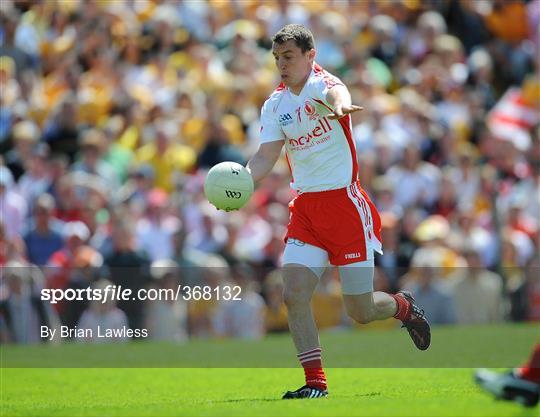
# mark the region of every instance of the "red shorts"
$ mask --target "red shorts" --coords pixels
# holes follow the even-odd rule
[[[357,181],[346,188],[320,192],[302,193],[289,204],[290,216],[287,233],[285,240],[294,238],[323,249],[328,253],[330,263],[334,265],[344,265],[367,260],[372,257],[372,251],[382,252],[380,232],[382,227],[379,214],[373,203]]]

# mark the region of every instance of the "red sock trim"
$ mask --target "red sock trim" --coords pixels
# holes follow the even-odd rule
[[[313,368],[304,368],[306,384],[311,387],[315,387],[323,390],[327,389],[327,383],[325,374],[322,368],[315,369]]]
[[[529,360],[525,366],[519,369],[519,374],[521,378],[537,383],[540,383],[540,344],[537,344]]]
[[[322,365],[322,360],[321,356],[322,352],[321,348],[316,348],[297,355],[304,369],[306,385],[324,390],[327,389],[327,383],[325,374]]]
[[[406,321],[410,319],[411,313],[411,305],[409,301],[403,296],[399,294],[394,295],[390,294],[393,297],[397,304],[397,309],[396,313],[393,317],[402,321]]]

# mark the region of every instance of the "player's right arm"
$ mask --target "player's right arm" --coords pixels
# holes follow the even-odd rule
[[[247,169],[252,176],[254,183],[257,183],[265,177],[272,169],[279,158],[284,144],[284,140],[276,140],[278,141],[273,141],[261,143],[256,153],[249,161],[247,165]]]
[[[247,169],[252,176],[254,183],[257,183],[265,177],[272,169],[280,156],[285,140],[285,135],[277,119],[278,114],[276,110],[280,95],[276,91],[266,100],[262,107],[261,112],[260,146],[255,154],[250,160],[247,165]]]

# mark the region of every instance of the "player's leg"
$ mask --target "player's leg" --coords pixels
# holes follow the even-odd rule
[[[540,384],[540,342],[535,347],[528,362],[522,367],[516,370],[516,374],[520,377],[526,380]]]
[[[344,304],[349,316],[361,324],[366,324],[376,320],[381,320],[393,317],[402,321],[403,325],[408,331],[417,348],[424,350],[429,347],[431,338],[429,325],[422,310],[417,306],[411,294],[407,292],[400,292],[394,295],[373,290],[374,268],[374,262],[372,257],[366,261],[354,263],[338,267],[342,284]]]
[[[289,326],[296,349],[299,353],[319,347],[319,343],[318,332],[314,321],[310,303],[312,296],[319,281],[319,277],[309,268],[303,265],[295,263],[290,263],[283,266],[284,292],[284,301],[287,308]]]
[[[288,312],[289,328],[297,350],[298,358],[305,372],[306,385],[295,391],[287,392],[283,398],[314,398],[327,396],[326,378],[322,366],[321,350],[317,328],[313,316],[311,306],[311,300],[316,287],[328,261],[327,253],[319,248],[294,239],[289,238],[285,251],[283,264],[284,299]]]
[[[402,292],[392,295],[379,292],[373,293],[373,287],[374,265],[373,266],[374,251],[381,252],[380,217],[374,205],[365,191],[356,182],[350,185],[343,194],[332,201],[338,212],[332,229],[322,237],[330,254],[330,262],[335,265],[340,265],[340,275],[344,292],[344,302],[349,315],[361,323],[365,323],[390,317],[394,317],[403,323],[417,348],[424,350],[430,346],[430,328],[422,310],[415,304],[415,300],[410,293]]]
[[[356,321],[362,324],[366,324],[376,320],[383,320],[394,316],[397,311],[397,304],[394,298],[385,292],[373,292],[374,264],[374,259],[339,267],[340,281],[341,279],[344,304],[348,315]]]
[[[530,407],[535,406],[539,403],[540,397],[540,344],[537,343],[529,360],[524,367],[520,368],[504,373],[500,373],[484,369],[477,370],[475,374],[475,380],[480,387],[494,395],[496,398],[510,401],[514,401]]]
[[[540,393],[540,384],[529,381],[520,377],[513,371],[502,373],[497,372],[486,369],[480,369],[475,372],[475,381],[484,390],[492,394],[498,399],[517,402],[525,406],[531,407],[535,406],[539,403]]]

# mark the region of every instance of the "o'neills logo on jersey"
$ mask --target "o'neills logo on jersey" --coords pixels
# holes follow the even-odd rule
[[[319,137],[333,130],[333,129],[326,117],[325,117],[321,119],[320,118],[317,126],[310,132],[306,135],[300,137],[296,139],[289,139],[288,142],[291,147],[303,146],[310,143],[314,139]]]

